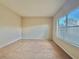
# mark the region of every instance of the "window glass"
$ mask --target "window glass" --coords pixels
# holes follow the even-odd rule
[[[72,11],[68,14],[68,26],[79,26],[79,8],[76,9]]]
[[[58,26],[61,27],[65,27],[66,25],[66,16],[62,17],[58,20]]]
[[[57,30],[56,34],[58,35],[56,36],[69,43],[70,43],[75,46],[79,47],[79,7],[73,10],[69,13],[67,15],[63,16],[60,18],[59,19],[57,22],[58,22]]]
[[[79,8],[76,9],[72,11],[68,14],[65,16],[61,17],[58,21],[58,26],[61,27],[67,27],[71,26],[69,27],[74,26],[79,26]]]

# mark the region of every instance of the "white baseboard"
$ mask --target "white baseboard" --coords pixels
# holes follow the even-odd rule
[[[6,47],[7,46],[21,39],[21,38],[22,37],[18,38],[5,44],[1,45],[0,48]]]

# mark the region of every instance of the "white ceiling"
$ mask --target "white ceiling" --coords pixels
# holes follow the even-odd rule
[[[21,16],[25,16],[23,17],[28,16],[53,16],[61,7],[65,2],[67,0],[0,0],[1,3],[15,12]]]

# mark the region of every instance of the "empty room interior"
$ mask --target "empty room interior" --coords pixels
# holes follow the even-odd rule
[[[79,0],[0,0],[0,59],[79,59],[79,27]]]

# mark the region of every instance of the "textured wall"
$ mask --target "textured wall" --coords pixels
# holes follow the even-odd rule
[[[45,17],[47,18],[43,17],[30,17],[28,18],[24,18],[23,21],[23,39],[48,39],[49,35],[49,21],[52,19],[50,18],[49,18]]]
[[[0,46],[3,46],[11,42],[17,40],[15,39],[20,39],[21,37],[21,21],[20,16],[17,15],[10,10],[5,7],[1,5],[0,6]]]

